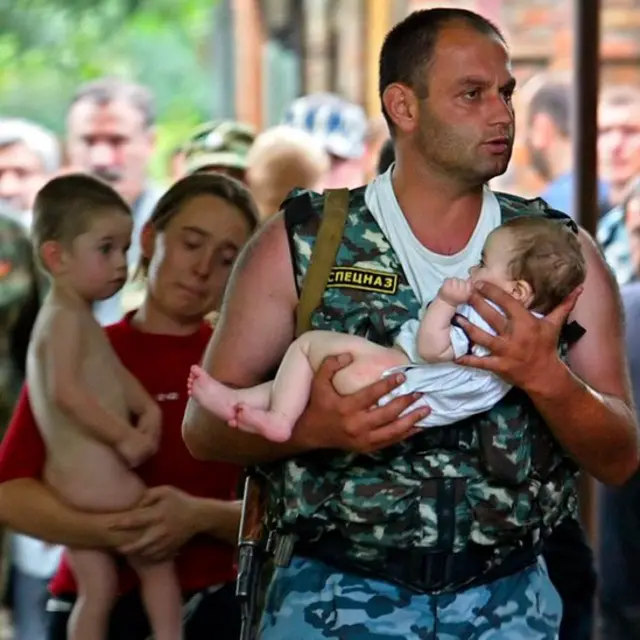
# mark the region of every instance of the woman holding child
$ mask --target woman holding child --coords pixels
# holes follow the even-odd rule
[[[28,390],[24,389],[0,451],[0,516],[11,528],[48,541],[72,547],[106,549],[156,562],[173,558],[184,600],[184,637],[188,640],[213,637],[230,640],[238,636],[239,616],[234,597],[234,551],[241,508],[233,501],[239,469],[229,464],[197,462],[190,455],[181,439],[181,423],[187,400],[186,382],[190,366],[200,360],[213,330],[203,319],[211,310],[218,308],[233,262],[256,225],[257,211],[246,191],[236,182],[220,175],[194,175],[177,182],[159,202],[141,236],[142,269],[147,277],[145,297],[140,308],[106,330],[111,345],[124,365],[154,398],[162,410],[162,428],[158,452],[136,470],[149,488],[137,508],[121,513],[91,513],[73,509],[42,481],[46,452],[29,404]],[[132,570],[122,561],[119,572],[119,597],[111,615],[109,638],[141,640],[149,636],[149,628]],[[67,638],[66,627],[77,589],[68,561],[63,560],[50,586],[51,639]]]

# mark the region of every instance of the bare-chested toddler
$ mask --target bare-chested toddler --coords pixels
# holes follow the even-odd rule
[[[453,322],[454,315],[461,315],[487,332],[495,335],[494,331],[468,303],[475,283],[481,281],[492,283],[511,295],[533,313],[543,316],[554,308],[585,280],[586,267],[577,236],[565,222],[532,216],[514,218],[496,229],[487,237],[478,266],[471,267],[468,279],[446,278],[436,296],[425,308],[420,319],[412,319],[403,324],[392,348],[382,347],[361,337],[327,331],[309,331],[295,340],[287,351],[274,380],[248,389],[232,389],[213,379],[197,365],[192,368],[188,383],[190,394],[204,407],[234,427],[259,434],[274,441],[284,441],[290,437],[293,427],[308,403],[313,376],[325,357],[348,353],[354,358],[349,365],[335,374],[333,381],[335,389],[342,395],[354,393],[389,373],[403,373],[407,380],[381,401],[382,405],[398,395],[417,393],[420,397],[406,412],[425,405],[431,409],[429,415],[417,424],[426,427],[447,425],[489,409],[507,394],[511,386],[492,372],[456,365],[453,360],[470,352],[478,356],[488,355],[485,348],[470,343],[464,331]]]
[[[92,312],[93,303],[113,296],[125,283],[127,275],[126,255],[132,232],[131,209],[110,186],[87,175],[71,174],[51,180],[38,193],[34,208],[33,239],[38,260],[50,279],[51,286],[35,323],[28,352],[27,371],[31,405],[46,446],[45,480],[70,504],[85,511],[111,512],[133,508],[143,496],[146,487],[132,470],[156,452],[159,441],[162,415],[158,406],[133,375],[121,364]],[[104,640],[107,636],[109,615],[117,594],[117,570],[114,560],[106,550],[72,548],[68,550],[80,593],[69,623],[68,637],[72,640]],[[156,640],[178,640],[182,637],[180,591],[172,562],[148,563],[130,556],[126,558],[139,575],[143,599]]]

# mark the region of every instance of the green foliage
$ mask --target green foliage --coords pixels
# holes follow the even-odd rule
[[[58,0],[0,0],[0,115],[18,115],[39,122],[60,134],[64,132],[64,117],[69,100],[80,83],[106,74],[137,80],[149,86],[156,95],[159,117],[158,127],[159,151],[154,173],[162,176],[164,157],[194,125],[210,117],[215,88],[209,67],[209,37],[212,30],[214,0]]]

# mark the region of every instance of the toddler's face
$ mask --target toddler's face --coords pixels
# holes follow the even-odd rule
[[[97,216],[92,222],[88,230],[74,239],[69,256],[68,271],[71,284],[82,297],[90,301],[95,301],[109,298],[122,288],[127,278],[127,259],[126,254],[131,241],[132,221],[130,216],[119,211],[106,211],[104,215]]]

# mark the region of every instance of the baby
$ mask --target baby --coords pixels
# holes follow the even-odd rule
[[[92,312],[92,303],[111,297],[124,285],[127,275],[126,254],[133,229],[130,208],[111,187],[87,175],[71,174],[52,180],[39,191],[34,206],[33,240],[38,259],[52,282],[35,324],[28,351],[27,376],[32,408],[47,448],[45,479],[68,503],[84,511],[111,512],[130,509],[142,498],[146,487],[132,470],[156,452],[160,436],[161,414],[158,406],[133,375],[120,363]],[[107,634],[109,615],[117,594],[117,572],[114,560],[105,550],[71,549],[69,554],[80,592],[69,625],[70,640],[103,640]],[[181,636],[181,595],[172,562],[149,564],[135,558],[127,558],[140,577],[143,597],[156,640],[179,640]]]
[[[586,267],[577,236],[562,222],[539,217],[518,217],[495,229],[486,240],[479,264],[471,269],[469,279],[446,278],[435,298],[425,309],[420,320],[410,319],[401,328],[392,348],[382,347],[357,336],[326,331],[311,331],[300,336],[287,350],[274,381],[247,389],[231,389],[214,380],[199,367],[193,366],[188,383],[190,394],[204,407],[233,426],[278,442],[288,439],[296,422],[308,403],[313,376],[326,357],[348,352],[354,357],[351,363],[332,378],[335,389],[342,395],[354,393],[385,375],[400,372],[405,374],[407,380],[390,395],[380,401],[383,405],[396,395],[419,392],[423,398],[406,410],[411,412],[421,404],[431,407],[431,413],[418,424],[427,427],[448,425],[489,409],[508,393],[510,385],[491,372],[461,366],[451,362],[470,351],[479,356],[487,356],[487,351],[477,345],[471,345],[464,331],[451,323],[457,313],[489,333],[496,333],[468,303],[475,283],[481,281],[492,283],[511,295],[533,313],[541,316],[552,310],[585,280]]]

